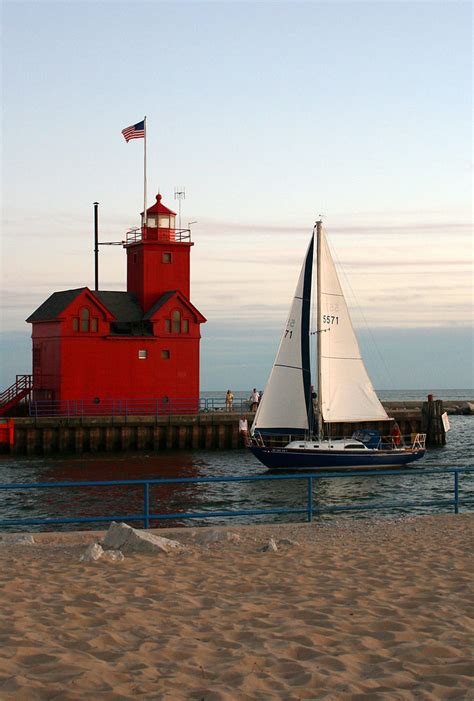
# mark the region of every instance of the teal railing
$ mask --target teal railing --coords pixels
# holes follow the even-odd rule
[[[28,491],[33,490],[70,490],[80,488],[141,487],[143,491],[143,505],[141,513],[86,516],[31,518],[13,518],[0,520],[0,527],[6,527],[36,525],[77,524],[118,521],[133,522],[142,522],[144,528],[149,528],[152,522],[161,522],[167,520],[179,520],[260,516],[268,516],[276,514],[303,514],[310,523],[315,515],[338,512],[364,510],[405,509],[433,506],[442,506],[459,513],[460,507],[474,505],[474,497],[468,496],[461,500],[460,475],[468,476],[474,472],[474,467],[453,467],[455,468],[417,469],[338,472],[325,472],[306,474],[271,474],[219,477],[165,478],[138,480],[125,480],[78,482],[21,483],[0,484],[0,490]],[[150,498],[151,488],[160,485],[185,485],[211,483],[250,482],[261,482],[274,480],[297,480],[306,482],[306,496],[303,504],[296,506],[259,509],[161,513],[152,509]],[[429,476],[452,475],[453,481],[450,497],[417,501],[384,501],[376,503],[356,503],[314,507],[314,484],[320,480],[331,480],[366,477],[414,476],[419,482]]]

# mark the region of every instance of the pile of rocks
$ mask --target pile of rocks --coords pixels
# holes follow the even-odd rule
[[[145,530],[137,530],[124,523],[113,522],[102,541],[91,543],[80,557],[80,562],[90,562],[102,559],[115,562],[121,562],[126,554],[145,553],[163,554],[178,553],[188,550],[189,546],[172,539],[159,536]],[[243,537],[237,533],[218,528],[216,529],[199,529],[190,533],[193,545],[208,548],[220,545],[229,546],[243,545]],[[285,537],[277,540],[271,535],[263,547],[258,548],[259,552],[276,552],[283,546],[299,546],[298,542]]]
[[[142,553],[146,552],[167,554],[172,551],[182,551],[186,547],[177,541],[155,535],[145,530],[137,530],[124,523],[112,522],[103,541],[90,544],[84,554],[80,557],[80,561],[85,562],[95,561],[103,558],[110,561],[122,561],[125,553]]]

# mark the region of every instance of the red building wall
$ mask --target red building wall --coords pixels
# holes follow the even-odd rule
[[[91,401],[98,397],[101,401],[112,399],[140,399],[156,397],[182,398],[197,397],[199,393],[199,346],[194,339],[186,339],[185,346],[181,339],[172,339],[166,340],[149,338],[129,339],[114,337],[92,339],[88,338],[77,339],[68,337],[63,339],[61,346],[61,361],[63,378],[58,399],[65,400],[81,399]],[[146,351],[146,359],[139,359],[139,351]],[[161,353],[169,350],[169,359],[164,359]],[[82,358],[87,355],[87,364],[83,365]]]

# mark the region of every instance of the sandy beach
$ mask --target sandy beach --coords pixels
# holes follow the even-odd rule
[[[79,562],[86,547],[103,533],[34,534],[35,545],[1,543],[0,701],[111,699],[140,699],[215,701],[326,699],[331,700],[474,699],[472,566],[473,515],[462,514],[378,519],[342,519],[300,524],[159,530],[158,534],[177,539],[187,547],[181,553],[127,555],[122,562]],[[279,550],[261,552],[272,536]]]

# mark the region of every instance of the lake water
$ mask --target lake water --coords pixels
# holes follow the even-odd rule
[[[163,452],[157,454],[108,454],[89,456],[18,458],[0,455],[0,483],[25,483],[71,481],[87,481],[173,477],[228,476],[266,474],[266,470],[248,450]],[[413,470],[413,476],[343,478],[318,481],[315,487],[314,508],[342,504],[413,501],[446,498],[452,498],[453,475],[418,478],[416,474],[418,468],[474,466],[474,416],[452,416],[447,447],[428,450],[425,458]],[[167,485],[151,488],[151,510],[157,513],[177,514],[185,512],[205,513],[211,511],[247,510],[279,507],[304,506],[306,502],[306,480],[254,482]],[[116,515],[125,516],[142,512],[143,487],[80,487],[69,490],[30,490],[21,492],[0,490],[0,519]],[[269,515],[262,517],[212,518],[204,523],[211,524],[304,520],[304,515]],[[392,507],[383,511],[348,511],[343,517],[350,518],[395,515],[404,510]],[[105,527],[103,523],[86,525],[27,526],[25,530],[68,530]],[[462,496],[470,499],[470,509],[474,508],[474,475],[460,477]],[[161,526],[202,525],[204,520],[176,520],[159,522]],[[412,509],[411,514],[446,510],[441,507],[419,507]],[[22,527],[14,526],[11,530],[20,531]]]

